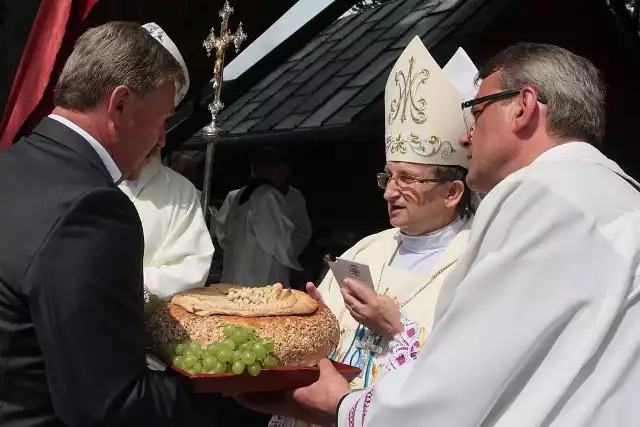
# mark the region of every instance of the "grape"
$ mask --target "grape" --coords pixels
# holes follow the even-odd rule
[[[262,368],[260,364],[258,363],[252,363],[247,366],[247,370],[250,375],[254,377],[258,376],[259,375]]]
[[[265,339],[261,341],[261,343],[267,351],[269,353],[273,352],[275,348],[273,341],[272,341],[268,339]]]
[[[252,347],[252,346],[251,342],[246,342],[242,344],[239,349],[244,352],[245,351],[251,351]]]
[[[206,355],[206,350],[202,348],[201,348],[197,350],[196,351],[195,355],[200,359],[203,359]]]
[[[216,366],[213,370],[213,373],[216,374],[225,373],[227,364],[219,361],[218,362]]]
[[[175,348],[175,354],[179,356],[182,356],[185,350],[185,345],[183,344],[178,344]]]
[[[244,333],[240,330],[238,330],[234,332],[230,338],[234,343],[237,347],[238,346],[242,344],[247,341],[247,337],[245,333]]]
[[[229,350],[233,350],[237,347],[236,346],[235,342],[231,339],[229,338],[227,338],[220,342],[219,346],[223,346],[223,345],[229,348]]]
[[[217,365],[218,361],[215,357],[208,355],[206,356],[205,356],[202,362],[203,367],[206,371],[210,371],[214,369]]]
[[[233,355],[232,360],[235,361],[241,360],[242,355],[242,351],[239,350],[235,350],[233,353]]]
[[[252,350],[255,355],[256,355],[257,359],[261,360],[264,359],[267,354],[267,351],[264,346],[260,343],[257,342],[252,345]]]
[[[251,351],[246,351],[242,353],[242,356],[241,361],[246,364],[250,365],[254,363],[256,359],[256,354]]]
[[[190,349],[195,353],[196,353],[202,348],[199,342],[195,341],[192,341],[188,344]]]
[[[173,360],[173,364],[178,367],[181,368],[183,367],[184,361],[184,357],[182,356],[175,356]]]
[[[217,355],[218,360],[224,363],[228,362],[232,358],[233,354],[232,351],[225,348],[222,348],[218,353],[218,357]]]
[[[237,327],[233,325],[229,324],[228,324],[223,327],[223,333],[225,337],[231,337],[237,329]]]
[[[270,355],[269,355],[264,358],[263,362],[262,362],[265,367],[274,367],[278,365],[278,362],[276,358]]]
[[[186,355],[188,356],[184,356],[183,363],[185,368],[189,369],[191,368],[198,363],[197,357],[194,355]]]
[[[197,353],[190,348],[190,347],[186,347],[183,353],[183,356],[193,355],[194,357],[196,354]]]
[[[199,362],[198,361],[195,365],[188,370],[191,374],[202,373],[203,371],[203,367],[201,363]]]
[[[245,368],[245,364],[243,362],[239,361],[235,361],[232,366],[232,372],[237,375],[242,374]]]
[[[210,356],[217,356],[219,349],[218,343],[214,343],[209,345],[206,350],[206,354]]]

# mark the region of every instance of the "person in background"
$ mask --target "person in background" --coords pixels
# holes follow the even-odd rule
[[[461,104],[470,111],[469,129],[460,142],[469,148],[469,186],[486,194],[475,218],[467,252],[446,280],[434,330],[415,362],[390,372],[370,389],[351,392],[346,382],[326,360],[321,361],[320,380],[311,386],[293,391],[293,400],[270,400],[268,412],[289,414],[343,427],[432,426],[607,427],[636,427],[640,418],[640,328],[640,185],[595,147],[605,135],[605,84],[592,62],[554,45],[523,43],[504,49],[483,66],[478,76],[483,80],[476,98]]]
[[[135,170],[119,186],[133,203],[141,219],[144,233],[145,245],[143,266],[144,284],[148,293],[166,301],[178,292],[205,285],[214,252],[214,248],[209,231],[204,220],[199,193],[193,185],[183,176],[162,164],[160,153],[165,144],[164,132],[153,150],[148,154],[142,167]],[[179,63],[184,64],[181,54],[165,32],[162,37],[157,38]],[[150,30],[151,34],[159,34],[154,23],[142,26]]]
[[[306,202],[299,190],[289,185],[288,180],[291,170],[291,165],[283,156],[281,152],[269,146],[258,149],[253,158],[251,170],[251,181],[247,186],[229,193],[222,207],[216,214],[216,235],[220,245],[224,251],[222,282],[248,286],[263,286],[280,282],[288,288],[290,282],[290,269],[303,270],[297,259],[310,239],[312,231],[306,208]]]

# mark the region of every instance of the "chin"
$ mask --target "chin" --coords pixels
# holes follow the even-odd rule
[[[399,228],[401,229],[405,227],[406,227],[407,222],[405,220],[398,218],[390,218],[390,225],[395,228]]]

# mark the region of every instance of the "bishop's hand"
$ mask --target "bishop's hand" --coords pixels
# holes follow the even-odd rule
[[[354,319],[375,333],[389,339],[395,335],[402,332],[403,328],[400,310],[396,302],[386,295],[378,295],[365,285],[356,279],[344,279],[341,291],[346,307]]]

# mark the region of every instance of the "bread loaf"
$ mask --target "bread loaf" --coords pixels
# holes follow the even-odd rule
[[[219,300],[206,306],[192,306],[197,302],[185,297],[206,296],[218,296],[238,287],[219,286],[181,293],[168,304],[151,315],[148,320],[149,335],[153,345],[161,349],[164,345],[190,341],[198,341],[205,347],[224,338],[223,329],[225,325],[230,324],[254,328],[261,338],[273,340],[275,347],[275,355],[281,365],[298,366],[315,366],[321,359],[329,356],[338,344],[339,338],[339,327],[337,319],[326,306],[318,303],[303,292],[286,290],[302,303],[297,309],[307,313],[295,314],[286,314],[292,312],[296,304],[273,308],[267,311],[251,310],[236,307],[231,309],[227,306],[218,306]],[[231,311],[235,314],[217,314],[216,311]],[[313,311],[309,312],[311,306],[315,307]],[[188,312],[189,307],[194,312]]]

